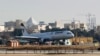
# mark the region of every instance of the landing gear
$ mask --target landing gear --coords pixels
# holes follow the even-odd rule
[[[49,39],[41,39],[39,42],[40,45],[52,45],[52,41]]]
[[[39,41],[39,45],[43,45],[44,43],[44,39],[40,39]]]
[[[52,45],[64,45],[65,43],[64,44],[65,40],[53,40]]]

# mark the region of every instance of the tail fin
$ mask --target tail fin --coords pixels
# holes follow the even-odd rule
[[[22,35],[25,36],[29,35],[25,26],[22,22],[21,24],[22,28],[23,28]]]

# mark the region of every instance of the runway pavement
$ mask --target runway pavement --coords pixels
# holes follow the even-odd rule
[[[0,54],[0,56],[100,56],[100,54]]]

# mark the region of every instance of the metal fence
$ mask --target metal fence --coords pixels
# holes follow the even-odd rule
[[[68,54],[66,53],[71,54],[84,53],[100,53],[100,51],[96,50],[0,50],[0,54]]]

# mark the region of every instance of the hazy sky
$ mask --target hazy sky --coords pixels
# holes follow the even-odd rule
[[[86,22],[87,20],[86,16],[88,13],[95,14],[97,20],[97,24],[100,24],[99,20],[100,21],[99,17],[100,19],[100,0],[0,0],[0,25],[4,23],[5,21],[9,21],[19,19],[28,20],[29,17],[33,17],[35,20],[40,21],[45,21],[46,23],[49,22],[54,22],[56,20],[61,20],[62,22],[66,20],[67,23],[67,20],[72,20],[74,18],[77,20],[82,20],[80,21]]]

